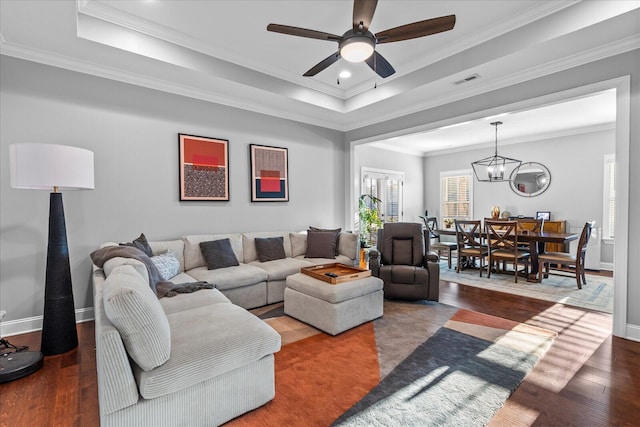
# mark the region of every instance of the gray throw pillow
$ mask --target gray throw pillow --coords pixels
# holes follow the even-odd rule
[[[335,258],[336,244],[336,236],[334,232],[330,231],[309,231],[307,237],[307,249],[305,257],[308,258]]]
[[[208,269],[211,270],[240,265],[233,250],[229,238],[224,239],[202,242],[199,244]]]
[[[144,252],[148,257],[154,256],[152,250],[144,233],[140,233],[142,234],[137,238],[131,242],[120,243],[121,246],[129,246],[137,248]]]
[[[255,242],[256,250],[260,262],[264,262],[286,258],[285,252],[283,244],[283,237],[273,237],[269,238],[255,238]]]
[[[341,228],[335,229],[326,229],[309,226],[308,231],[316,231],[331,232],[335,233],[336,244],[335,247],[335,256],[339,255],[339,242],[341,230]]]

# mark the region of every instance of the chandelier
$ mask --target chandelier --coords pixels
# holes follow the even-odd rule
[[[505,175],[508,177],[515,176],[511,173],[520,167],[522,161],[498,155],[497,144],[497,133],[498,125],[502,125],[502,122],[498,121],[490,124],[495,127],[495,150],[494,155],[471,163],[476,179],[480,182],[509,182],[509,178],[505,179]]]

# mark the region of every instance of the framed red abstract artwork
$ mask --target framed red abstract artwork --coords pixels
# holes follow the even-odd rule
[[[270,201],[289,201],[288,184],[288,150],[284,148],[257,145],[251,144],[250,149],[251,173],[251,202]]]
[[[180,201],[229,201],[229,167],[228,140],[203,137],[183,134],[179,134]]]

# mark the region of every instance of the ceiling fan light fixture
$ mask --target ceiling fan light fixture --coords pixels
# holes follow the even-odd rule
[[[350,62],[354,62],[355,63],[364,61],[372,55],[374,50],[374,42],[370,37],[364,36],[355,36],[343,40],[340,46],[340,53],[341,57]]]

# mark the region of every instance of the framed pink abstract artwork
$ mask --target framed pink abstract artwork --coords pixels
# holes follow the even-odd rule
[[[183,134],[179,134],[179,149],[180,201],[229,201],[229,167],[228,140],[203,137]]]
[[[289,201],[288,183],[288,150],[284,148],[256,145],[250,144],[250,150],[251,172],[251,202],[272,201],[285,202]]]

